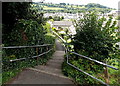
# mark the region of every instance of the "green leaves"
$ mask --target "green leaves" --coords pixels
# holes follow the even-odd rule
[[[114,49],[114,44],[117,43],[118,37],[118,33],[114,31],[116,30],[114,29],[117,29],[117,27],[115,27],[116,23],[115,19],[113,22],[112,17],[110,17],[107,21],[104,17],[102,18],[98,18],[98,16],[94,13],[87,13],[89,14],[84,14],[84,17],[77,22],[76,23],[77,34],[74,37],[72,41],[73,45],[74,45],[74,49],[79,50],[76,52],[82,51],[80,50],[84,50],[84,52],[88,52],[87,56],[93,56],[90,58],[93,58],[101,61],[104,60],[104,59],[109,57],[109,53],[116,52],[118,52],[112,49],[113,47]],[[98,56],[98,55],[101,56],[96,58],[96,55]],[[96,53],[96,54],[95,56],[94,54]],[[101,58],[102,55],[103,58]],[[94,53],[92,53],[93,51]],[[106,25],[103,25],[104,24]]]
[[[118,58],[120,57],[120,50],[117,49],[117,47],[116,43],[119,42],[120,39],[119,32],[115,32],[116,29],[118,29],[118,27],[116,27],[116,21],[111,18],[113,17],[111,17],[108,19],[104,18],[100,18],[94,13],[87,13],[89,14],[84,14],[84,17],[78,21],[75,21],[76,29],[77,34],[74,35],[74,38],[71,39],[71,44],[75,47],[68,46],[70,47],[69,49],[78,53],[82,55],[90,57],[90,58],[98,60],[103,62],[105,60],[109,58],[109,59],[113,59]],[[71,54],[69,54],[69,62],[77,67],[94,76],[104,81],[103,78],[104,78],[103,71],[103,65],[101,65],[83,58],[81,57],[76,56]],[[95,81],[91,78],[80,72],[76,72],[76,70],[69,67],[64,67],[64,73],[71,77],[76,81],[82,85],[89,84],[89,85],[100,84],[96,81]],[[72,70],[72,74],[71,72]],[[112,80],[111,82],[113,82]]]
[[[3,4],[4,12],[3,11],[4,16],[3,20],[5,19],[4,23],[3,21],[4,26],[3,31],[3,37],[4,41],[3,42],[4,46],[28,46],[37,45],[41,45],[46,43],[53,44],[55,43],[55,41],[54,37],[44,35],[48,32],[45,28],[44,30],[44,24],[46,21],[43,17],[43,13],[37,13],[37,11],[30,8],[30,3],[21,3],[17,2],[19,3],[5,3]],[[3,82],[5,82],[10,78],[16,75],[17,71],[27,67],[31,67],[37,65],[38,63],[41,64],[46,63],[46,62],[53,53],[54,51],[49,52],[47,55],[44,55],[46,58],[42,58],[42,56],[40,57],[43,59],[35,60],[37,59],[28,59],[28,56],[29,57],[35,56],[44,52],[48,49],[52,48],[54,46],[49,47],[42,47],[38,48],[38,54],[36,53],[36,49],[34,48],[30,48],[12,49],[3,49],[3,57],[2,62],[3,60],[3,67],[2,65],[4,75],[3,76]],[[14,62],[10,62],[10,60],[18,59],[20,58],[27,58],[26,60],[23,60]],[[15,69],[15,71],[11,71],[14,69]],[[49,29],[49,27],[46,28]]]

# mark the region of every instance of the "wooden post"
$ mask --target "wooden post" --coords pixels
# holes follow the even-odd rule
[[[108,85],[110,81],[109,82],[109,78],[108,69],[106,65],[104,71],[104,73],[105,81]],[[104,62],[107,64],[107,61]]]

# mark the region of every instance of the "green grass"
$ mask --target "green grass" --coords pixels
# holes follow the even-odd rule
[[[2,75],[3,79],[2,77],[2,83],[6,83],[8,81],[12,78],[16,76],[16,75],[22,71],[21,69],[15,69],[5,72],[3,72]]]
[[[60,8],[54,7],[45,7],[42,9],[47,10],[64,10],[64,8]]]

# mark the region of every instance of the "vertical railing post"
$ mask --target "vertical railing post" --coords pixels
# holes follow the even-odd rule
[[[68,46],[69,45],[65,44],[65,53],[67,54],[67,58],[66,59],[68,64]]]
[[[110,81],[109,80],[108,67],[106,65],[104,71],[104,72],[105,81],[108,85]],[[107,64],[107,61],[104,62]]]
[[[39,60],[38,51],[38,47],[36,47],[36,51],[37,61],[37,66],[39,64]]]

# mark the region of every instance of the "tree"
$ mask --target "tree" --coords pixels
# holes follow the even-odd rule
[[[102,5],[93,3],[88,3],[90,4],[84,5],[89,8],[95,7],[100,8],[107,8],[107,7]]]
[[[52,19],[55,21],[60,21],[64,19],[64,17],[56,16]]]
[[[23,18],[26,22],[23,23],[29,22],[25,25],[28,26],[30,25],[28,24],[32,24],[30,23],[36,21],[39,25],[40,23],[40,25],[45,23],[46,21],[47,20],[43,18],[43,13],[38,13],[38,10],[33,9],[31,6],[32,3],[26,2],[7,2],[6,4],[6,2],[2,4],[2,7],[3,11],[2,9],[3,13],[2,11],[3,15],[2,19],[3,21],[3,30],[2,28],[3,34],[2,32],[3,36],[2,38],[4,39],[3,42],[4,45],[7,46],[14,44],[15,40],[17,42],[19,42],[14,39],[16,37],[14,36],[15,37],[12,36],[15,31],[19,31],[15,33],[19,33],[20,30],[21,34],[24,33],[24,30],[21,29],[23,29],[22,25],[21,27],[17,27],[16,29],[16,25],[20,22],[20,20],[24,21],[22,20]],[[35,28],[35,27],[34,25],[31,29]],[[20,33],[19,36],[21,36]]]
[[[2,15],[3,13],[2,19],[2,23],[5,25],[6,29],[4,27],[3,32],[4,34],[4,31],[8,33],[12,31],[11,30],[16,22],[19,20],[17,19],[27,19],[29,12],[30,11],[28,11],[30,7],[30,3],[20,2],[22,3],[11,2],[7,3],[9,2],[6,2],[2,3]],[[9,26],[9,30],[8,28]]]
[[[119,42],[118,33],[114,31],[116,30],[114,29],[118,29],[118,27],[115,27],[116,23],[116,21],[113,21],[113,25],[112,22],[112,17],[110,17],[108,21],[104,18],[105,17],[99,19],[97,15],[94,13],[89,13],[84,15],[83,19],[81,19],[77,22],[76,23],[76,31],[77,33],[72,40],[72,42],[74,46],[74,51],[80,53],[82,53],[84,55],[100,61],[103,61],[108,58],[115,58],[115,55],[117,59],[117,56],[116,55],[118,54],[118,50],[116,46],[117,46],[116,43]],[[103,25],[106,20],[108,22],[104,25]]]
[[[66,5],[66,3],[60,3],[60,5]]]
[[[62,16],[61,19],[62,21],[64,18],[64,16]]]
[[[2,19],[3,27],[2,31],[3,37],[1,38],[5,39],[3,41],[4,44],[9,44],[10,40],[9,42],[10,38],[11,37],[9,37],[11,33],[13,28],[14,28],[15,23],[17,23],[18,19],[27,19],[28,17],[30,5],[30,3],[20,2],[22,3],[10,2],[5,2],[3,3],[2,4],[2,16],[3,14]]]
[[[49,19],[53,19],[52,16],[49,16]]]

